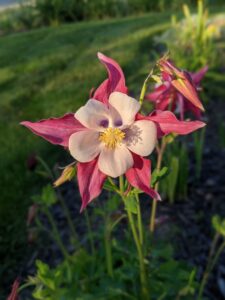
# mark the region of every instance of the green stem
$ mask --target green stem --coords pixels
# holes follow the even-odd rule
[[[208,272],[211,272],[215,266],[220,256],[225,248],[225,240],[218,249],[214,258],[211,265],[209,270],[211,270]]]
[[[70,212],[61,195],[62,194],[58,194],[58,198],[65,214],[68,224],[75,241],[76,241],[77,244],[79,240],[78,237],[77,232],[76,232],[74,224],[71,217]]]
[[[153,198],[152,205],[150,220],[150,232],[153,233],[155,229],[155,221],[157,206],[157,201],[158,200],[154,199]],[[157,189],[158,185],[156,185],[155,188],[156,191]]]
[[[149,298],[149,293],[147,283],[145,267],[144,262],[144,258],[142,250],[142,248],[137,232],[133,216],[130,210],[129,209],[125,210],[127,211],[128,220],[130,225],[134,240],[137,250],[139,260],[140,272],[140,277],[142,292],[143,299],[148,300]],[[124,183],[123,176],[121,176],[119,177],[120,187],[120,194],[124,203],[125,207],[126,205],[126,199],[124,196]]]
[[[147,77],[144,82],[142,87],[139,99],[140,106],[141,104],[142,106],[144,99],[147,89],[147,86],[149,81],[152,75],[153,71],[154,70],[152,70]]]
[[[209,260],[205,271],[200,285],[198,296],[197,300],[201,300],[202,299],[202,295],[204,291],[206,283],[207,283],[209,276],[216,264],[219,258],[225,247],[225,240],[220,246],[216,252],[216,253],[213,259],[209,257]],[[218,237],[216,236],[212,245],[212,248],[215,248],[215,245],[218,239]],[[211,255],[213,255],[212,252]]]
[[[28,283],[25,283],[18,288],[18,293],[19,293],[24,289],[28,287],[33,286],[36,284],[32,282],[33,283],[29,282],[26,282]]]
[[[163,157],[164,152],[166,148],[166,140],[164,139],[163,138],[161,147],[158,147],[157,150],[158,154],[157,159],[157,163],[156,167],[157,171],[160,171]],[[157,199],[153,199],[152,204],[152,206],[150,218],[150,232],[153,233],[155,229],[155,222],[157,206]],[[155,191],[158,191],[159,186],[159,182],[157,182],[154,187]]]
[[[116,192],[119,193],[120,191],[119,192],[118,188],[112,178],[108,177],[108,180]]]
[[[35,221],[36,224],[39,229],[46,232],[50,235],[53,240],[54,240],[54,237],[51,231],[46,228],[41,222],[38,216],[36,216]]]
[[[204,23],[203,14],[203,0],[198,0],[198,21],[197,32],[197,36],[199,41],[202,41],[202,31],[204,27],[203,28]]]
[[[87,224],[88,234],[88,236],[90,243],[92,254],[95,258],[96,255],[94,243],[94,239],[93,234],[91,227],[91,224],[89,216],[87,209],[85,209],[84,212]]]
[[[196,178],[199,179],[200,179],[202,167],[202,163],[203,149],[205,138],[205,128],[204,128],[199,132],[195,132],[194,135],[195,152],[196,166]]]
[[[144,263],[144,258],[143,256],[141,244],[138,238],[132,213],[128,210],[127,209],[128,218],[131,228],[136,246],[138,254],[140,267],[140,282],[141,280],[142,289],[143,299],[149,299],[149,295],[147,287],[146,273]]]
[[[57,192],[58,198],[63,209],[69,226],[72,234],[73,234],[74,238],[74,239],[78,244],[78,236],[76,232],[75,227],[71,218],[71,216],[68,208],[64,201],[64,200],[60,192],[60,191]],[[49,167],[42,158],[38,156],[37,158],[40,163],[41,163],[43,167],[49,175],[53,182],[55,181],[54,175],[50,168]],[[73,165],[74,163],[70,164]]]
[[[111,241],[111,237],[110,230],[108,226],[108,221],[106,220],[105,228],[104,233],[104,240],[105,248],[106,258],[106,262],[107,272],[110,277],[113,278],[113,271],[112,256]]]
[[[54,176],[53,173],[45,161],[39,156],[37,156],[37,159],[41,164],[45,170],[48,174],[51,179],[54,180]]]
[[[142,219],[141,210],[139,198],[138,194],[135,194],[136,199],[137,203],[137,212],[138,224],[138,228],[139,234],[140,244],[143,245],[143,239],[144,241],[143,232],[143,228]]]
[[[52,234],[60,249],[63,255],[66,260],[71,260],[71,258],[68,253],[67,250],[64,245],[61,239],[57,226],[53,217],[51,213],[47,207],[45,207],[44,210],[44,212],[47,217],[52,228]]]

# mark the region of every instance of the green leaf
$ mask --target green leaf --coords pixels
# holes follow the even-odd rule
[[[126,198],[125,202],[125,206],[126,210],[127,210],[133,213],[133,214],[137,214],[137,208],[138,206],[136,198],[134,193],[130,193]]]
[[[174,143],[174,141],[177,136],[178,135],[174,133],[170,133],[172,134],[169,134],[166,136],[164,138],[167,144],[171,144],[173,141]]]
[[[212,224],[216,232],[217,232],[221,235],[225,237],[225,219],[223,219],[217,215],[216,215],[214,216],[213,216],[212,220]]]
[[[119,195],[115,194],[114,194],[111,199],[108,200],[106,204],[106,210],[109,212],[116,212],[114,211],[118,210],[119,206],[121,202],[121,199]]]
[[[50,206],[56,203],[57,202],[57,198],[55,192],[55,191],[51,185],[49,184],[42,189],[42,194],[40,195],[36,195],[32,196],[32,201],[37,204],[42,205]]]
[[[104,183],[104,187],[103,188],[108,191],[113,191],[114,193],[114,189],[112,185],[107,181]]]
[[[168,194],[170,202],[171,203],[175,202],[174,201],[176,187],[177,183],[179,168],[179,159],[177,157],[173,156],[171,159],[170,165],[171,171],[170,176],[168,178]]]
[[[38,270],[38,274],[44,275],[45,274],[49,272],[49,266],[41,261],[39,259],[38,261],[37,259],[36,264]]]
[[[56,195],[54,190],[52,186],[50,184],[46,186],[45,186],[42,191],[42,196],[41,196],[43,203],[47,205],[48,206],[50,206],[56,203],[57,201]]]
[[[154,187],[156,183],[160,180],[164,178],[169,174],[169,170],[168,167],[165,166],[160,170],[155,169],[152,174],[151,185],[153,187]]]

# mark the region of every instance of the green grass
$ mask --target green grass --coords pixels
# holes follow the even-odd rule
[[[0,181],[1,185],[0,208],[0,256],[4,258],[4,262],[0,267],[0,282],[5,285],[7,280],[12,279],[20,270],[20,266],[23,262],[27,248],[26,235],[26,219],[27,209],[31,201],[31,195],[39,191],[43,183],[37,174],[28,170],[26,166],[27,158],[33,153],[40,155],[52,165],[59,158],[69,159],[67,153],[61,148],[50,144],[38,137],[19,125],[20,120],[37,120],[54,116],[60,116],[67,112],[76,111],[81,104],[87,101],[89,93],[92,87],[97,87],[106,76],[105,68],[97,61],[96,54],[98,50],[117,60],[123,68],[127,77],[127,82],[131,92],[138,93],[142,83],[149,70],[151,60],[154,56],[152,41],[152,36],[167,28],[169,19],[167,15],[163,20],[159,14],[149,14],[136,18],[131,18],[109,21],[80,23],[16,34],[0,38],[0,168]]]

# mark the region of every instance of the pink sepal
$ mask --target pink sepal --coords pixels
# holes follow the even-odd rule
[[[102,190],[104,182],[106,178],[106,175],[101,172],[98,168],[98,159],[95,159],[90,162],[86,163],[77,163],[77,176],[79,189],[82,199],[82,204],[80,212],[81,211],[82,212],[86,207],[94,198],[98,197]]]
[[[127,171],[125,175],[128,181],[132,186],[141,190],[147,194],[151,197],[158,200],[161,200],[160,196],[155,190],[150,187],[151,177],[151,161],[147,159],[141,157],[135,154],[133,154],[134,162],[134,166]]]
[[[106,56],[99,52],[98,53],[98,57],[100,61],[104,64],[108,72],[108,79],[105,80],[96,90],[93,96],[93,98],[102,102],[106,104],[108,104],[108,99],[110,94],[115,91],[127,94],[128,89],[127,88],[125,82],[125,78],[122,70],[118,63],[112,59]]]
[[[171,133],[176,133],[180,135],[185,135],[205,126],[206,125],[204,122],[198,121],[182,121],[178,120],[174,114],[172,112],[168,111],[157,111],[159,110],[155,111],[150,115],[149,116],[145,116],[138,114],[137,113],[136,120],[149,120],[155,122],[157,126],[158,132],[158,137],[162,137],[164,135]]]
[[[63,117],[57,118],[52,118],[41,120],[37,122],[33,122],[25,121],[21,122],[20,124],[26,127],[32,131],[36,135],[40,136],[48,141],[53,144],[57,144],[66,147],[68,147],[68,143],[70,135],[78,131],[83,130],[85,129],[83,125],[77,120],[75,118],[73,113],[67,113],[69,114],[65,114]]]
[[[198,86],[208,70],[208,66],[206,65],[195,73],[192,73],[191,75],[192,79],[194,82],[196,86]]]

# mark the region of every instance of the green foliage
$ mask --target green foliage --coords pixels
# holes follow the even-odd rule
[[[111,213],[112,213],[118,210],[121,203],[121,199],[117,194],[113,193],[110,198],[105,204],[105,208],[106,212]]]
[[[56,25],[62,22],[77,21],[89,19],[101,19],[109,17],[119,17],[124,16],[151,11],[164,11],[168,9],[173,10],[179,8],[183,4],[187,2],[183,0],[174,0],[169,2],[164,0],[157,1],[141,0],[97,0],[93,1],[77,0],[36,0],[36,10],[38,11],[39,17],[43,19],[46,24],[52,24]],[[195,4],[194,1],[188,1],[189,4]]]
[[[219,24],[218,24],[208,17],[208,11],[204,7],[204,0],[198,0],[197,13],[192,15],[189,7],[185,4],[183,7],[184,19],[180,21],[177,21],[175,16],[173,16],[172,21],[171,28],[156,39],[157,42],[164,43],[169,51],[173,59],[180,67],[185,68],[191,71],[195,71],[201,67],[207,65],[212,66],[215,64],[217,57],[217,50],[215,46],[215,40],[219,37],[220,31]]]
[[[42,194],[40,195],[34,195],[32,198],[33,202],[38,203],[36,204],[43,205],[49,207],[56,203],[57,202],[57,198],[55,194],[53,187],[49,184],[42,189]]]
[[[214,228],[216,232],[220,234],[221,236],[225,237],[225,219],[223,219],[217,215],[215,215],[214,217],[213,215],[212,222],[213,228]]]
[[[138,271],[136,259],[127,247],[126,257],[117,247],[113,249],[115,256],[121,261],[121,265],[115,269],[115,273],[112,279],[104,273],[104,268],[101,262],[101,256],[93,258],[86,250],[81,249],[72,256],[72,263],[64,261],[54,268],[50,269],[49,266],[40,261],[37,261],[37,271],[35,277],[29,277],[28,282],[34,286],[33,298],[39,300],[53,300],[97,299],[134,299],[141,299],[137,285],[138,279]],[[151,268],[150,273],[149,281],[152,299],[164,299],[168,300],[181,299],[191,300],[197,287],[195,279],[195,271],[183,263],[175,261],[172,257],[173,253],[171,245],[160,243],[152,252],[151,258],[154,262]],[[94,272],[92,275],[90,267],[94,263],[95,267]]]
[[[38,15],[36,10],[32,7],[28,5],[22,5],[18,8],[12,8],[8,9],[5,11],[0,12],[0,35],[15,32],[20,32],[25,30],[29,30],[33,28],[41,27],[43,25],[42,21]]]
[[[164,158],[164,163],[168,166],[168,170],[169,174],[160,184],[160,188],[165,195],[169,200],[170,204],[174,203],[175,199],[177,198],[179,199],[187,197],[187,182],[189,171],[189,161],[185,141],[176,140],[172,143],[168,143]]]
[[[167,181],[168,189],[168,194],[170,203],[173,203],[175,199],[175,192],[178,178],[179,168],[179,161],[177,157],[173,156],[170,159],[170,167],[171,171],[170,176],[169,176]]]
[[[151,182],[151,186],[154,187],[156,183],[160,181],[167,176],[168,176],[169,172],[169,171],[168,167],[165,167],[165,166],[160,170],[155,169],[152,174]]]
[[[129,193],[127,197],[125,199],[125,204],[126,210],[128,210],[134,214],[137,214],[137,207],[138,209],[137,199],[135,195],[135,193]]]
[[[55,222],[48,207],[54,203],[55,196],[51,186],[46,186],[43,190],[41,196],[34,199],[46,215],[52,227],[50,234],[55,240],[64,255],[64,259],[58,266],[51,268],[46,264],[37,260],[37,271],[35,276],[30,276],[24,286],[33,286],[32,299],[43,300],[47,299],[51,300],[90,299],[96,298],[101,299],[131,299],[142,300],[139,277],[139,270],[138,257],[133,246],[132,236],[129,231],[124,232],[123,225],[119,223],[125,216],[119,212],[121,201],[119,194],[110,199],[100,208],[94,207],[90,218],[86,212],[88,227],[88,237],[83,244],[78,246],[73,254],[69,255],[66,248],[62,245],[62,241]],[[197,286],[195,279],[195,271],[190,268],[185,264],[173,259],[173,250],[172,246],[160,241],[153,245],[149,243],[150,239],[146,239],[145,249],[151,254],[146,256],[145,261],[147,269],[147,279],[152,299],[166,299],[170,300],[179,299],[191,300],[196,290]],[[138,200],[134,192],[129,193],[125,200],[125,208],[134,214],[138,214]],[[103,222],[93,232],[90,225],[100,222],[100,215]],[[158,173],[162,176],[166,174],[166,168],[164,168]],[[87,249],[89,240],[91,242],[90,253]],[[103,236],[105,248],[102,247],[102,240]],[[96,251],[95,244],[98,244],[98,251]],[[114,230],[113,240],[111,234]]]
[[[179,9],[185,4],[193,6],[196,4],[196,0],[175,0],[171,1],[161,0],[157,1],[141,0],[38,0],[30,2],[25,0],[20,0],[20,8],[9,9],[0,14],[0,23],[1,33],[7,34],[7,33],[27,30],[48,25],[57,26],[62,23],[73,22],[87,20],[121,17],[131,15],[149,12],[164,12],[169,10],[172,11]]]
[[[201,280],[199,290],[198,288],[198,293],[197,300],[202,300],[203,298],[203,294],[208,280],[210,275],[218,262],[219,259],[225,248],[225,219],[215,214],[212,218],[212,225],[215,231],[214,237],[211,243],[210,248],[209,255],[207,261],[206,267]],[[221,244],[221,237],[223,238]]]
[[[120,17],[143,12],[148,12],[157,8],[150,4],[148,0],[97,0],[93,1],[79,0],[36,0],[34,4],[30,4],[22,0],[20,7],[7,10],[0,14],[0,27],[1,29],[0,34],[6,34],[12,32],[22,31],[47,25],[56,26],[63,23],[94,19],[100,19],[112,17]]]
[[[196,178],[199,179],[201,175],[202,162],[203,150],[205,138],[205,128],[203,128],[203,129],[194,133],[194,141],[195,151],[196,169]]]

